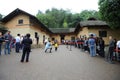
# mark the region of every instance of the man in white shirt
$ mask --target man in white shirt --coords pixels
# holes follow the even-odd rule
[[[120,61],[120,39],[118,42],[117,40],[116,48],[116,52],[118,52],[118,61]]]
[[[117,45],[117,49],[120,48],[120,40],[116,42],[118,43],[115,45]]]
[[[17,34],[17,37],[15,38],[16,42],[16,48],[15,46],[16,53],[19,53],[20,45],[21,39],[20,38],[20,34]]]

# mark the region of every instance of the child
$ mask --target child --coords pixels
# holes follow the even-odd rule
[[[55,51],[57,51],[58,45],[58,43],[56,42],[54,43]]]
[[[49,48],[50,50],[49,54],[50,52],[51,54],[52,46],[50,39],[46,44],[45,47],[45,51],[46,53]]]

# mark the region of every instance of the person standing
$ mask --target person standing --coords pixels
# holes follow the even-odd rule
[[[39,36],[37,32],[35,32],[36,43],[38,46],[39,42]]]
[[[88,38],[86,36],[85,38],[83,46],[84,44],[84,51],[87,52],[88,50]]]
[[[15,49],[16,53],[19,53],[20,45],[21,39],[20,38],[20,34],[17,34],[17,37],[15,38],[16,42],[16,46]]]
[[[24,37],[23,33],[20,37],[20,50],[24,49],[23,48],[23,44],[22,43]]]
[[[58,43],[56,42],[54,43],[55,51],[57,51],[58,45]]]
[[[10,33],[12,32],[8,31],[7,34],[4,35],[5,41],[6,39],[4,52],[6,54],[7,50],[9,55],[10,53],[11,47],[10,47],[12,40],[13,39],[11,34]]]
[[[29,62],[29,57],[31,49],[32,39],[30,38],[30,34],[28,34],[30,33],[26,34],[26,38],[22,40],[24,41],[22,41],[23,47],[23,53],[21,58],[21,62],[24,62],[24,58],[26,57],[26,62]]]
[[[5,41],[2,35],[2,32],[0,32],[0,54],[1,56],[2,48],[2,42],[4,42]]]
[[[108,52],[109,56],[108,54],[109,58],[108,59],[109,63],[111,63],[112,65],[113,61],[113,56],[114,48],[115,44],[114,46],[114,41],[111,35],[109,38],[109,48]]]
[[[69,43],[68,39],[65,40],[66,48],[68,48],[68,41]]]
[[[120,40],[118,40],[116,44],[116,52],[118,52],[118,60],[120,63]]]
[[[88,42],[89,47],[90,51],[90,53],[91,57],[97,56],[96,55],[96,50],[95,46],[96,48],[96,43],[94,38],[93,35],[94,34],[91,34],[89,39]]]
[[[102,37],[100,37],[98,43],[100,49],[99,54],[100,56],[104,57],[104,52],[105,54],[104,50],[105,46],[104,41]]]

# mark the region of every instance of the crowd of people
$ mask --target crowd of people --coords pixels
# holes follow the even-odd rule
[[[116,41],[118,40],[112,38],[112,36],[109,37],[109,40],[108,51],[106,54],[105,49],[105,41],[101,38],[103,37],[95,37],[92,33],[89,38],[86,37],[82,38],[78,38],[75,40],[65,40],[64,42],[67,46],[68,49],[68,45],[74,45],[76,47],[80,48],[86,52],[89,52],[91,57],[96,57],[94,56],[100,55],[101,57],[105,57],[105,60],[109,62],[109,63],[113,63],[114,60],[120,61],[120,40]],[[15,52],[18,53],[20,53],[21,51],[19,50],[22,50],[22,53],[23,53],[21,58],[21,62],[24,62],[25,55],[26,57],[26,62],[29,62],[29,55],[31,51],[31,44],[33,43],[29,33],[24,36],[19,34],[17,34],[15,38],[10,34],[10,31],[9,31],[5,34],[3,36],[1,31],[0,34],[0,56],[2,52],[2,45],[4,42],[3,50],[4,48],[4,53],[5,55],[10,54],[10,53],[13,47],[14,49],[15,47]],[[45,53],[46,51],[47,53],[48,49],[51,54],[53,47],[52,47],[53,45],[56,52],[58,48],[58,41],[56,40],[51,41],[51,40],[46,38],[44,42],[45,46]]]
[[[17,34],[16,37],[14,37],[12,36],[10,31],[7,31],[9,32],[5,32],[7,33],[3,35],[1,31],[0,34],[0,57],[1,55],[1,54],[5,54],[5,55],[9,54],[10,55],[12,50],[15,50],[16,53],[21,53],[22,51],[22,56],[20,62],[24,62],[25,56],[26,58],[26,62],[29,62],[29,57],[31,50],[31,45],[33,42],[34,41],[30,38],[30,34],[29,33],[25,35]],[[44,42],[45,46],[45,51],[46,53],[49,48],[50,52],[49,50],[50,54],[52,51],[53,46],[52,48],[53,45],[55,47],[55,51],[57,51],[58,45],[58,41],[57,40],[51,41],[51,40],[46,38]],[[38,42],[37,40],[37,44],[38,46]]]
[[[0,34],[0,55],[1,57],[2,49],[4,50],[4,54],[6,55],[9,54],[10,55],[12,50],[14,50],[11,48],[15,48],[15,52],[18,53],[20,53],[20,49],[21,50],[23,54],[22,53],[21,62],[24,62],[25,56],[26,58],[26,62],[29,62],[29,55],[31,51],[32,38],[31,40],[30,35],[29,33],[24,36],[19,34],[16,35],[16,37],[13,37],[10,33],[12,32],[8,31],[7,33],[3,35],[1,31]],[[4,46],[2,46],[3,44],[4,42]]]
[[[85,52],[89,52],[91,57],[94,57],[98,55],[105,58],[105,60],[109,62],[110,63],[115,63],[113,61],[115,60],[120,61],[120,40],[116,41],[118,40],[112,38],[112,36],[109,37],[109,45],[107,46],[105,46],[105,42],[102,37],[97,37],[92,34],[91,34],[89,38],[86,37],[82,38],[78,38],[75,40],[69,41],[71,40],[65,40],[65,44],[66,44],[68,48],[68,45],[74,45],[74,46],[79,48],[85,51]],[[105,47],[108,47],[108,51],[105,51]]]

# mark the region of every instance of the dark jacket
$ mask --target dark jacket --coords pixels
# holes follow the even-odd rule
[[[6,40],[2,37],[0,37],[0,44]]]
[[[11,43],[9,42],[11,42],[13,38],[11,34],[5,34],[4,37],[5,40],[9,40],[7,42]]]
[[[109,47],[113,47],[114,49],[114,40],[110,40],[109,43]]]
[[[32,41],[33,40],[29,38],[25,38],[24,40],[23,38],[22,44],[24,45],[24,49],[28,49],[30,52]]]

